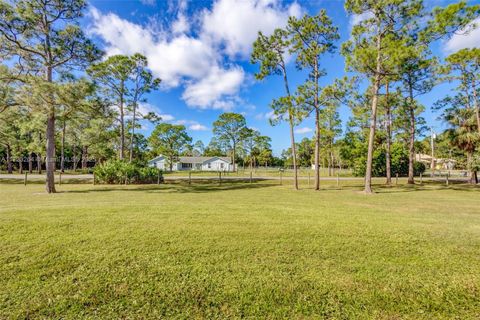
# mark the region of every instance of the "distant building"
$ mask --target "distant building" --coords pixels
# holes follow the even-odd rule
[[[457,161],[453,159],[434,158],[435,164],[435,169],[438,170],[453,170],[455,167]],[[424,163],[427,168],[430,168],[431,164],[432,158],[430,155],[424,154],[416,154],[415,157],[415,161],[416,161]]]
[[[187,171],[191,170],[200,171],[233,171],[233,166],[230,157],[186,157],[180,156],[172,165],[172,171]],[[147,162],[149,166],[156,167],[162,170],[166,171],[170,170],[169,158],[161,155]]]

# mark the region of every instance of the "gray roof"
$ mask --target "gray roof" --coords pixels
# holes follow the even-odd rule
[[[200,164],[218,159],[222,160],[228,163],[231,163],[231,158],[229,157],[215,157],[217,156],[211,157],[194,157],[180,156],[178,162],[183,163],[191,163],[193,164],[197,163],[201,163]],[[164,156],[159,156],[149,161],[149,163],[151,163],[162,159],[163,157]]]

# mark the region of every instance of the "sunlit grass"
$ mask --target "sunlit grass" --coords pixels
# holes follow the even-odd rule
[[[360,192],[362,181],[322,182],[322,192],[311,191],[304,179],[301,191],[291,191],[291,180],[280,186],[278,181],[239,183],[196,182],[190,186],[185,182],[156,186],[118,186],[66,185],[58,186],[59,194],[46,195],[42,185],[0,184],[0,318],[241,318],[346,318],[478,319],[480,307],[480,194],[478,188],[454,184],[447,187],[442,183],[408,187],[402,178],[398,187],[376,186],[377,194],[368,197]]]

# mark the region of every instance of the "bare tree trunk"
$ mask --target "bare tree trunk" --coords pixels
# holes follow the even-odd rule
[[[472,79],[473,93],[474,102],[475,110],[477,125],[477,129],[480,134],[480,108],[478,102],[476,90],[475,85],[475,81],[476,80]]]
[[[364,192],[368,194],[373,193],[371,186],[372,174],[373,154],[374,142],[376,126],[376,118],[378,98],[379,85],[380,81],[380,77],[379,72],[375,77],[373,91],[373,95],[371,109],[372,115],[371,113],[370,129],[368,143],[367,161],[366,165],[365,184]]]
[[[409,140],[409,159],[408,180],[407,184],[414,184],[414,155],[415,151],[414,147],[415,139],[415,111],[413,93],[412,83],[410,81],[409,86],[409,93],[410,99],[409,110],[410,130],[409,135],[410,133]]]
[[[319,120],[320,116],[319,111],[317,108],[315,111],[315,124],[316,128],[315,135],[315,153],[314,157],[315,173],[315,183],[314,190],[319,190],[320,188],[320,167],[319,169],[320,163],[320,125]]]
[[[391,185],[391,120],[391,110],[389,100],[389,83],[387,80],[386,85],[386,123],[386,129],[387,133],[386,140],[386,183],[387,185]]]
[[[134,104],[133,109],[132,127],[132,131],[130,139],[130,147],[129,162],[131,163],[133,159],[134,139],[135,130],[136,116],[136,104]]]
[[[237,142],[233,141],[233,147],[232,158],[233,172],[235,172],[236,168],[235,169],[235,164],[236,148],[236,143]],[[244,167],[244,164],[243,165]]]
[[[7,144],[6,147],[7,165],[7,172],[10,174],[14,173],[13,172],[13,165],[11,157],[11,148],[9,144]]]
[[[64,162],[65,164],[65,143],[66,127],[66,123],[65,119],[62,119],[63,123],[62,124],[62,129],[61,148],[61,156],[60,169],[62,173],[65,171]]]
[[[318,81],[319,76],[318,71],[318,59],[315,59],[315,74],[314,72],[315,80],[315,90],[314,94],[315,94],[314,98],[315,114],[315,153],[314,157],[315,157],[314,161],[315,165],[315,183],[314,190],[320,190],[320,167],[319,169],[320,161],[320,114],[318,96],[319,92]]]
[[[124,105],[123,88],[124,86],[122,82],[122,92],[120,98],[120,107],[119,105],[120,111],[120,136],[121,134],[120,141],[120,160],[123,160],[125,155],[125,133],[124,114]]]
[[[46,138],[46,193],[56,193],[55,186],[54,176],[55,168],[55,109],[52,104],[49,109],[47,121]],[[46,73],[46,81],[52,82],[52,68],[47,66]]]
[[[36,155],[37,165],[37,173],[40,174],[42,173],[42,159],[41,155],[37,153]]]
[[[365,185],[364,192],[368,194],[373,193],[371,188],[372,182],[372,171],[374,144],[376,125],[377,110],[378,98],[378,94],[380,86],[381,60],[381,43],[380,26],[378,25],[376,44],[376,49],[377,53],[376,60],[376,69],[373,86],[373,94],[371,108],[371,116],[370,129],[368,143],[368,147],[366,167],[365,181]]]
[[[288,82],[286,70],[284,63],[283,64],[283,71],[284,83],[287,95],[289,99],[289,111],[288,109],[289,117],[290,133],[293,162],[294,176],[294,189],[298,191],[298,178],[296,147],[295,143],[294,130],[294,117],[292,107],[293,109],[291,98]]]
[[[87,169],[88,161],[88,146],[83,146],[82,149],[82,155],[81,166],[82,170],[86,170]]]
[[[18,160],[18,166],[19,166],[18,170],[19,174],[23,174],[23,158],[21,154],[20,153]]]
[[[33,156],[32,152],[30,152],[28,158],[28,172],[31,174],[33,171]]]

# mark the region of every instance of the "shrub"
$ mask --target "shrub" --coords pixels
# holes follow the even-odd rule
[[[96,182],[107,184],[124,184],[125,182],[129,184],[144,184],[157,183],[160,176],[160,182],[163,182],[162,172],[158,168],[150,167],[143,167],[137,164],[130,163],[120,160],[110,160],[95,167],[94,171]]]
[[[394,177],[398,172],[399,176],[404,176],[408,175],[408,167],[409,159],[408,152],[405,147],[398,143],[393,143],[391,149],[391,173]],[[374,151],[372,167],[372,175],[375,177],[386,177],[386,154],[384,148],[379,148]],[[364,176],[366,171],[366,156],[356,158],[354,163],[353,172],[355,176]],[[425,164],[418,162],[414,162],[414,175],[418,176],[420,173],[424,173],[425,169]]]

